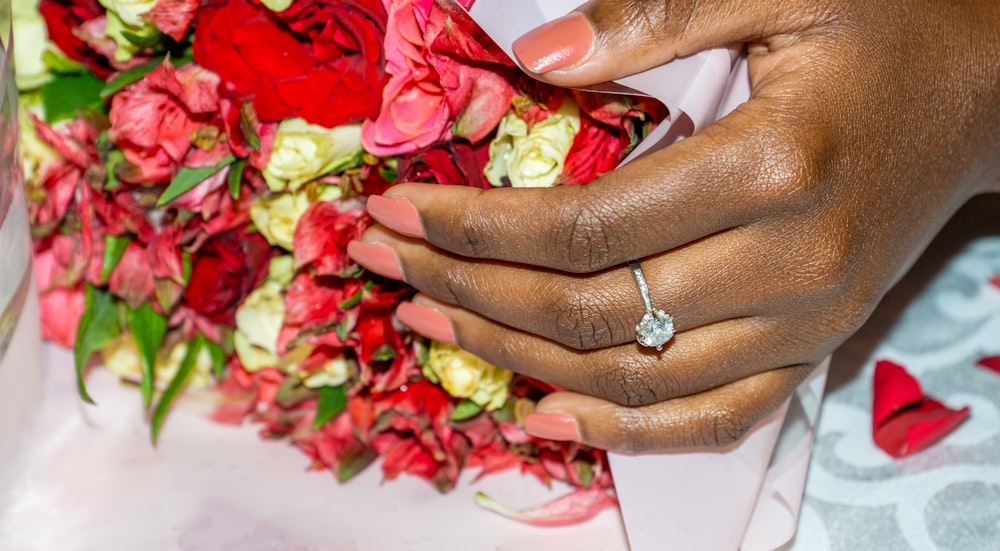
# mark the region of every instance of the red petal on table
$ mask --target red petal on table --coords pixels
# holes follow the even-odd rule
[[[873,428],[880,426],[899,410],[912,406],[920,402],[924,397],[923,391],[918,381],[906,371],[903,366],[887,360],[880,360],[876,363],[873,383],[874,387],[873,398]]]
[[[1000,274],[997,274],[990,278],[989,283],[991,285],[998,289],[1000,289]]]
[[[1000,355],[997,356],[989,356],[981,358],[976,364],[980,366],[990,370],[1000,375]]]
[[[966,406],[960,410],[953,409],[932,398],[925,396],[918,381],[900,365],[889,361],[877,361],[874,378],[873,419],[873,439],[878,447],[894,457],[903,457],[929,446],[953,431],[969,416],[970,408]]]
[[[537,526],[563,526],[576,524],[590,519],[603,509],[616,506],[617,500],[608,490],[599,488],[579,489],[535,508],[521,511],[512,510],[481,492],[477,492],[475,499],[476,503],[486,509],[497,513],[509,519]]]

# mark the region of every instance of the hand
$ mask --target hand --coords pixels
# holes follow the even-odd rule
[[[676,447],[731,444],[787,398],[811,369],[854,332],[955,210],[975,193],[1000,190],[1000,4],[989,0],[971,2],[816,0],[592,0],[575,14],[526,35],[514,47],[522,63],[546,82],[577,87],[634,73],[707,48],[734,43],[748,43],[753,99],[702,132],[581,187],[481,190],[404,183],[369,201],[370,212],[381,223],[348,249],[357,261],[383,275],[401,278],[423,292],[399,310],[400,320],[430,337],[453,342],[491,362],[566,388],[543,399],[525,428],[540,436],[575,440],[615,451],[636,452]],[[678,333],[662,352],[637,346],[633,329],[644,309],[626,261],[641,258],[654,306],[672,313]]]

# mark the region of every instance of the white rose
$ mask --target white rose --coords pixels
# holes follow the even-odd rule
[[[318,201],[329,201],[339,198],[342,194],[337,186],[315,186],[292,193],[283,193],[255,201],[250,207],[250,217],[257,229],[271,245],[278,246],[288,251],[293,251],[294,234],[298,222],[310,205]]]
[[[484,170],[487,179],[493,186],[503,186],[505,177],[512,187],[549,187],[555,184],[564,167],[565,161],[580,128],[579,109],[568,97],[559,110],[540,122],[536,123],[529,129],[527,123],[514,113],[506,115],[499,124],[496,136],[489,146],[490,159]]]
[[[51,79],[49,68],[43,59],[49,44],[46,25],[44,20],[38,10],[39,0],[13,0],[12,9],[12,20],[14,39],[16,46],[14,53],[14,60],[16,72],[15,79],[17,88],[22,91],[36,89]]]
[[[105,35],[116,43],[117,47],[114,56],[117,62],[126,62],[131,60],[132,56],[144,48],[144,43],[156,40],[160,34],[158,28],[144,16],[155,6],[157,0],[99,0],[100,4],[107,9]]]
[[[321,126],[310,124],[300,118],[292,118],[281,121],[278,126],[273,149],[263,172],[264,177],[272,191],[296,190],[305,183],[329,174],[340,171],[355,165],[360,161],[362,153],[361,140],[361,125],[345,125],[330,129]]]
[[[251,292],[236,313],[236,331],[234,337],[234,347],[244,367],[251,372],[267,367],[276,367],[279,362],[277,347],[278,337],[284,321],[284,298],[281,285],[269,279],[261,286]]]
[[[46,166],[61,160],[59,153],[47,144],[39,139],[29,113],[40,115],[41,105],[36,96],[22,94],[19,98],[19,141],[25,182],[29,184],[37,183]]]
[[[320,388],[324,386],[339,386],[345,383],[350,377],[355,370],[356,366],[355,362],[341,355],[334,358],[324,364],[320,369],[309,374],[305,377],[304,382],[305,386],[311,388]]]
[[[442,386],[452,397],[467,398],[488,410],[498,409],[504,404],[507,398],[509,384],[513,377],[513,373],[505,369],[493,365],[456,346],[435,341],[431,342],[426,367],[432,371]]]
[[[101,350],[102,359],[107,369],[122,379],[134,381],[139,381],[142,377],[142,366],[137,344],[131,333],[123,333]],[[154,367],[154,375],[157,382],[166,384],[175,376],[188,351],[188,343],[182,342],[173,346],[167,356],[158,355]],[[196,359],[195,367],[188,379],[187,384],[201,388],[205,388],[215,385],[212,377],[213,365],[211,354],[206,347],[202,347]]]

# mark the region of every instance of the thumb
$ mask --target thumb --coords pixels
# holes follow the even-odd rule
[[[513,51],[522,65],[541,79],[562,86],[580,86],[609,81],[642,71],[713,47],[746,42],[766,42],[769,37],[792,34],[804,31],[817,24],[826,12],[820,8],[825,2],[765,0],[591,0],[570,14],[548,22],[525,34],[513,43]]]

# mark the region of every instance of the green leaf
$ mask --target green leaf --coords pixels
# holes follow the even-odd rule
[[[105,83],[90,72],[74,74],[56,74],[52,80],[42,86],[40,90],[40,95],[44,109],[46,122],[52,123],[76,117],[79,111],[95,111],[100,110],[103,104],[99,92]]]
[[[259,135],[254,127],[254,123],[256,116],[251,103],[246,103],[241,106],[240,112],[239,127],[249,146],[256,151],[260,151],[261,147],[260,139]]]
[[[46,49],[42,54],[42,61],[53,73],[81,73],[89,70],[86,66],[50,49]]]
[[[106,99],[125,87],[142,79],[148,73],[153,70],[161,64],[163,60],[156,59],[120,72],[103,87],[100,91],[100,97]]]
[[[155,364],[167,330],[168,322],[166,317],[158,313],[147,303],[143,303],[138,309],[129,309],[127,313],[127,324],[136,342],[142,366],[141,394],[142,392],[143,407],[147,408],[151,405],[155,380]]]
[[[213,166],[196,168],[182,167],[172,179],[170,184],[157,201],[157,206],[161,207],[169,203],[190,190],[200,183],[224,169],[235,161],[235,156],[229,155],[219,163]]]
[[[206,340],[206,345],[211,357],[213,366],[213,374],[216,380],[221,380],[224,375],[224,371],[226,363],[226,354],[224,348],[219,344],[209,340]]]
[[[246,163],[246,159],[239,159],[235,161],[228,175],[228,185],[230,193],[233,199],[238,199],[240,195],[240,190],[242,182],[243,173]]]
[[[469,399],[463,399],[455,408],[450,417],[451,420],[458,421],[469,419],[477,415],[483,410],[483,406],[476,403]]]
[[[159,43],[162,37],[162,35],[158,32],[154,32],[149,36],[145,36],[135,33],[123,30],[120,35],[127,40],[127,41],[141,49],[151,48]]]
[[[151,417],[151,436],[153,444],[155,445],[170,406],[184,385],[187,379],[193,371],[196,365],[198,356],[206,341],[205,335],[199,334],[188,344],[187,351],[175,375],[161,395]]]
[[[121,185],[117,172],[117,166],[126,161],[123,151],[115,149],[108,152],[106,163],[107,175],[104,187],[104,191],[111,191],[119,188]]]
[[[378,455],[376,451],[368,447],[364,447],[359,450],[349,453],[342,458],[338,466],[337,475],[338,482],[344,483],[348,481],[363,470],[377,459]]]
[[[133,240],[127,235],[122,235],[118,236],[112,235],[108,235],[105,239],[105,247],[101,273],[101,281],[106,282],[121,259],[128,245]]]
[[[362,299],[364,294],[364,289],[357,291],[354,295],[338,304],[338,310],[347,310],[360,303]]]
[[[313,424],[314,430],[319,430],[327,423],[346,408],[347,402],[347,396],[342,386],[330,387],[332,386],[325,386],[320,389],[318,398],[316,411]]]
[[[371,359],[373,361],[390,361],[396,358],[396,352],[394,348],[389,344],[385,344],[373,353]]]
[[[74,360],[75,364],[78,390],[81,397],[87,403],[94,404],[93,400],[87,392],[84,377],[84,368],[91,355],[105,346],[121,332],[118,303],[111,294],[102,291],[88,284],[85,290],[85,309],[78,326],[74,349]]]
[[[193,267],[193,261],[191,255],[188,251],[182,251],[181,257],[182,267],[182,278],[186,286],[190,281],[190,277]]]

